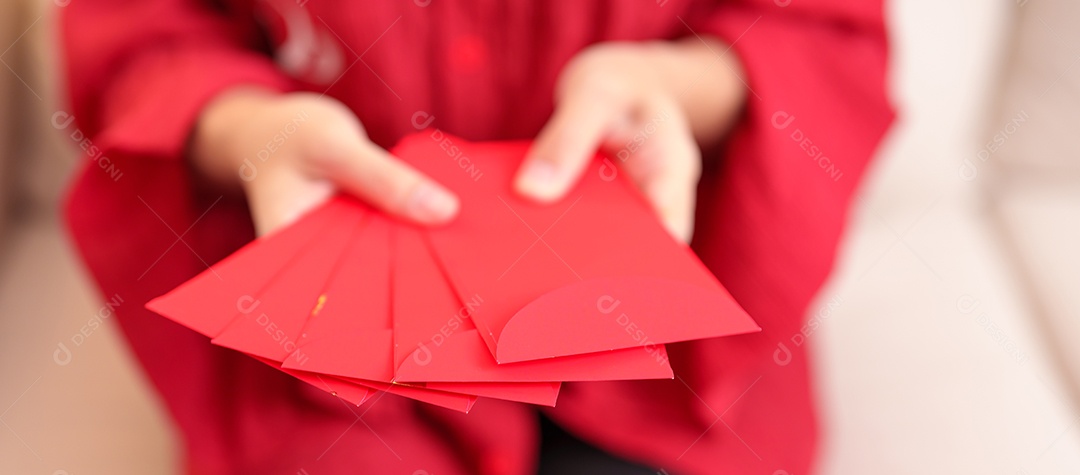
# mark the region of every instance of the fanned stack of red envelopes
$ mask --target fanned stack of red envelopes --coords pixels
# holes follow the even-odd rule
[[[611,162],[598,157],[566,199],[552,205],[540,205],[518,197],[511,189],[512,176],[528,148],[528,143],[470,143],[436,131],[408,137],[392,152],[457,193],[462,203],[460,216],[448,226],[422,229],[396,221],[349,197],[337,197],[287,228],[256,240],[169,293],[148,303],[148,308],[212,338],[214,344],[240,351],[358,405],[379,390],[467,413],[480,396],[553,406],[562,382],[673,378],[663,344],[751,332],[759,329],[686,246],[671,239],[633,186],[617,174]]]

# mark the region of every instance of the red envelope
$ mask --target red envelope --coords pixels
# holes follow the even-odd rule
[[[459,138],[433,134],[408,137],[394,152],[458,194],[462,203],[460,216],[447,226],[428,231],[434,251],[463,302],[479,294],[485,303],[473,309],[472,319],[498,363],[508,363],[637,347],[752,332],[760,329],[686,246],[673,240],[635,188],[599,157],[591,163],[574,189],[559,203],[543,206],[518,197],[512,189],[513,174],[530,145],[524,142],[473,145]],[[446,143],[456,147],[456,153],[448,155]]]
[[[450,287],[434,259],[420,231],[414,228],[402,226],[397,229],[394,275],[394,321],[396,378],[400,381],[584,381],[646,379],[671,379],[673,375],[663,345],[658,345],[651,352],[636,348],[501,365],[495,362],[468,315],[486,302],[477,296],[464,305]]]
[[[370,399],[376,392],[382,391],[461,412],[468,413],[476,403],[476,397],[436,391],[420,388],[346,378],[342,378],[299,370],[284,368],[278,362],[253,356],[256,359],[302,381],[358,406]]]
[[[150,302],[147,307],[213,338],[213,342],[248,354],[358,405],[380,390],[467,413],[480,395],[553,406],[561,381],[672,378],[663,343],[730,334],[758,329],[686,247],[671,240],[633,188],[596,162],[568,200],[546,208],[517,198],[508,188],[514,170],[528,144],[472,144],[451,137],[439,142],[423,136],[408,138],[395,152],[456,191],[464,203],[461,217],[445,228],[421,231],[394,223],[350,198],[336,198],[285,229],[254,242],[168,294]]]
[[[214,344],[270,360],[284,362],[292,359],[302,364],[307,360],[306,356],[297,350],[297,340],[309,315],[318,311],[320,306],[320,296],[350,242],[356,237],[366,214],[359,203],[349,200],[339,200],[350,202],[354,209],[353,216],[342,216],[340,221],[331,225],[288,264],[280,270],[278,275],[227,327],[212,340]]]
[[[366,380],[366,384],[381,381],[383,390],[393,380],[393,338],[390,309],[391,244],[390,240],[391,222],[381,214],[367,214],[363,222],[347,240],[348,248],[340,257],[327,285],[315,300],[314,309],[303,324],[293,354],[284,360],[283,368],[328,374],[342,377]],[[459,382],[398,385],[391,387],[391,392],[415,394],[420,388],[553,406],[558,395],[559,383],[537,383],[515,384]],[[251,348],[246,341],[236,344],[237,349]],[[295,299],[299,294],[282,291],[282,295]],[[337,245],[326,246],[327,252],[333,253]],[[324,241],[317,241],[321,248]]]
[[[253,296],[260,293],[279,273],[280,269],[286,265],[328,227],[349,215],[355,205],[343,200],[335,200],[304,216],[293,225],[255,240],[172,291],[147,303],[147,308],[211,338],[216,337],[243,310],[255,302]]]
[[[338,257],[339,263],[326,283],[317,292],[313,310],[302,324],[297,344],[303,358],[291,358],[284,362],[284,367],[370,380],[390,382],[393,378],[392,366],[393,336],[390,326],[390,223],[379,215],[368,215],[360,229],[349,238],[348,249]]]
[[[350,214],[350,203],[334,201],[302,217],[295,225],[255,240],[178,288],[147,303],[147,308],[212,338],[216,336],[232,322],[242,310],[255,303],[255,298],[278,273],[285,266],[319,234],[332,224]],[[283,369],[279,362],[253,356],[257,359],[290,375],[357,405],[369,399],[378,389],[335,377],[291,369]],[[461,410],[462,404],[452,404],[452,408]]]
[[[468,413],[476,403],[476,397],[462,395],[412,387],[337,377],[304,371],[282,368],[280,363],[262,358],[253,357],[258,360],[317,388],[358,406],[370,399],[376,392],[382,391],[461,412]]]
[[[292,226],[254,242],[173,291],[148,303],[148,308],[211,337],[213,342],[245,353],[301,379],[355,403],[363,402],[368,392],[381,390],[466,413],[476,401],[476,396],[329,376],[321,376],[301,368],[282,368],[280,362],[289,359],[306,360],[306,356],[296,351],[296,334],[317,302],[318,294],[351,236],[368,212],[355,200],[337,198],[310,213]],[[299,295],[317,296],[306,300]]]
[[[334,270],[341,265],[341,257],[350,243],[358,237],[368,214],[362,205],[350,199],[335,199],[333,203],[339,201],[348,202],[352,212],[337,215],[338,221],[324,229],[324,234],[314,240],[288,265],[279,270],[279,274],[239,317],[235,318],[212,342],[266,360],[290,364],[286,369],[308,371],[304,366],[311,358],[299,349],[296,342],[310,314],[317,313],[322,305],[320,296]],[[376,390],[380,390],[451,409],[468,412],[476,402],[476,396],[439,391],[412,386],[403,386],[357,378],[345,379]],[[352,357],[364,357],[361,353]]]
[[[374,394],[376,390],[355,382],[346,381],[338,378],[303,371],[286,369],[282,368],[280,363],[262,358],[254,357],[256,359],[285,373],[342,399],[358,406],[364,403]]]
[[[444,391],[417,386],[345,378],[346,381],[352,381],[379,391],[383,391],[392,394],[465,413],[469,412],[478,400],[477,396]]]

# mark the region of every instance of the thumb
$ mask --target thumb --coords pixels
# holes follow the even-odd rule
[[[447,189],[390,154],[385,150],[368,141],[360,141],[338,157],[327,160],[322,171],[325,177],[342,190],[353,195],[391,215],[423,225],[432,225],[444,223],[454,218],[460,207],[457,197]]]
[[[614,119],[613,108],[606,105],[605,101],[595,101],[581,93],[564,99],[553,116],[538,136],[522,165],[514,182],[515,190],[524,196],[543,202],[551,202],[562,198],[576,182],[600,146]]]

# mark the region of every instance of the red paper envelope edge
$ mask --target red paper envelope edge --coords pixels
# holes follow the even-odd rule
[[[369,380],[390,382],[393,378],[393,354],[390,315],[390,223],[384,216],[372,214],[350,242],[330,280],[318,299],[317,308],[307,319],[297,340],[298,350],[305,358],[290,358],[284,362],[283,367]]]
[[[297,263],[296,258],[307,253],[310,244],[330,228],[340,227],[348,223],[356,223],[366,212],[359,203],[349,198],[335,198],[325,205],[303,217],[296,223],[280,231],[254,241],[215,266],[216,275],[208,270],[170,293],[147,304],[147,308],[212,337],[219,334],[237,320],[247,317],[256,310],[254,297],[245,304],[237,299],[246,295],[262,295],[261,290],[277,281],[283,269]],[[248,353],[253,357],[294,377],[357,405],[363,404],[374,392],[382,390],[423,402],[467,413],[477,401],[477,396],[450,393],[445,391],[351,380],[297,369],[283,368],[280,362]],[[305,310],[299,316],[303,319],[312,306],[304,304]],[[281,358],[275,348],[268,352]],[[247,306],[248,315],[243,315],[243,304]],[[289,323],[290,319],[282,318],[281,323]],[[268,333],[266,338],[273,339],[273,335]],[[230,336],[222,340],[227,343]]]
[[[561,382],[519,382],[497,383],[479,382],[475,383],[463,382],[428,382],[423,384],[424,388],[442,391],[471,394],[484,397],[551,407],[555,406],[561,387]]]
[[[674,314],[702,317],[698,321],[687,319],[682,322],[697,323],[719,314],[736,315],[744,312],[731,298],[724,298],[715,292],[691,284],[663,279],[629,276],[592,279],[551,291],[532,301],[514,315],[499,335],[497,356],[499,361],[513,362],[534,360],[552,355],[572,355],[590,351],[601,351],[638,346],[647,348],[661,344],[698,339],[708,336],[723,336],[758,331],[759,327],[746,319],[721,319],[696,326],[670,325],[661,317]],[[574,333],[562,338],[545,339],[543,347],[527,344],[537,339],[539,334],[553,327],[574,328]],[[574,337],[577,335],[591,335],[587,338]]]
[[[388,386],[393,379],[393,356],[390,308],[391,245],[390,238],[390,221],[382,215],[370,214],[355,232],[323,291],[316,300],[315,308],[305,322],[297,339],[295,356],[284,359],[283,368],[383,383],[394,394],[398,386]],[[558,386],[553,390],[550,383],[507,384],[503,383],[447,383],[432,385],[411,385],[447,392],[553,406],[558,395]],[[454,400],[449,404],[460,410],[462,402]],[[413,396],[419,392],[403,389]],[[438,403],[446,408],[448,403]]]
[[[422,402],[466,413],[472,409],[478,399],[476,395],[468,395],[431,389],[423,387],[402,384],[386,383],[356,379],[344,378],[348,381],[352,381],[370,388]]]
[[[448,160],[439,143],[426,136],[407,138],[393,152],[459,194],[463,208],[454,223],[428,232],[436,254],[462,301],[479,294],[486,302],[471,313],[474,322],[498,363],[508,363],[744,333],[761,330],[684,244],[679,244],[666,232],[636,189],[599,158],[589,165],[576,187],[559,204],[539,205],[520,198],[510,189],[513,174],[529,143],[473,144],[443,134],[481,175],[466,173],[456,160]],[[584,323],[590,331],[578,328]]]
[[[213,344],[283,363],[288,358],[294,358],[302,362],[308,359],[303,353],[297,351],[296,342],[309,314],[318,307],[319,297],[333,271],[340,263],[340,259],[356,230],[361,227],[361,215],[357,214],[351,219],[346,219],[330,227],[288,265],[280,273],[230,325],[212,340]]]
[[[254,357],[256,359],[304,382],[353,404],[359,407],[378,391],[361,384],[344,380],[330,376],[321,375],[304,371],[285,369],[277,362],[262,358]]]
[[[660,345],[502,365],[496,363],[468,317],[468,310],[484,303],[480,298],[471,300],[469,305],[462,304],[445,279],[420,231],[404,226],[396,228],[396,247],[394,263],[394,316],[396,380],[403,381],[581,381],[647,379],[669,379],[673,377],[664,346]]]
[[[246,304],[245,297],[259,294],[278,273],[285,266],[328,226],[341,220],[342,216],[354,212],[355,201],[337,198],[305,215],[292,225],[253,241],[200,274],[169,292],[152,300],[145,305],[148,309],[211,338],[217,336],[237,315],[241,308]]]
[[[385,384],[355,379],[342,378],[299,370],[294,370],[283,368],[277,362],[253,356],[264,363],[280,370],[302,381],[325,391],[332,395],[359,406],[370,399],[376,392],[383,391],[422,402],[466,413],[470,411],[477,400],[476,396],[463,395],[422,388]]]

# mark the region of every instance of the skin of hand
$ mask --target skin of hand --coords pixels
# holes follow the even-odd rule
[[[520,193],[541,202],[553,202],[568,193],[597,149],[610,153],[651,202],[672,234],[687,242],[692,232],[696,182],[700,174],[699,144],[706,145],[721,138],[737,115],[745,96],[736,61],[718,41],[696,40],[679,42],[605,43],[585,49],[563,69],[556,92],[556,110],[528,155],[514,183]],[[460,206],[457,198],[445,188],[369,141],[361,123],[347,107],[331,98],[309,93],[280,94],[255,88],[238,87],[220,94],[203,109],[193,132],[189,153],[196,170],[226,187],[241,188],[247,198],[259,236],[291,222],[341,189],[392,215],[420,224],[437,225],[453,219]]]
[[[708,38],[691,38],[680,42],[602,43],[586,49],[567,64],[560,76],[555,94],[556,110],[538,137],[516,177],[515,188],[520,193],[543,203],[562,199],[580,177],[597,149],[606,152],[642,191],[673,236],[685,242],[689,241],[693,230],[696,188],[701,168],[700,147],[714,144],[725,135],[740,111],[746,95],[738,61],[725,45]]]
[[[204,108],[195,128],[189,153],[195,167],[213,181],[228,187],[240,186],[247,196],[257,234],[262,235],[298,219],[302,214],[324,202],[339,188],[388,213],[419,224],[434,225],[446,222],[456,216],[459,201],[450,191],[394,157],[368,139],[363,127],[351,110],[334,99],[309,93],[279,94],[256,89],[238,88],[222,94]]]

